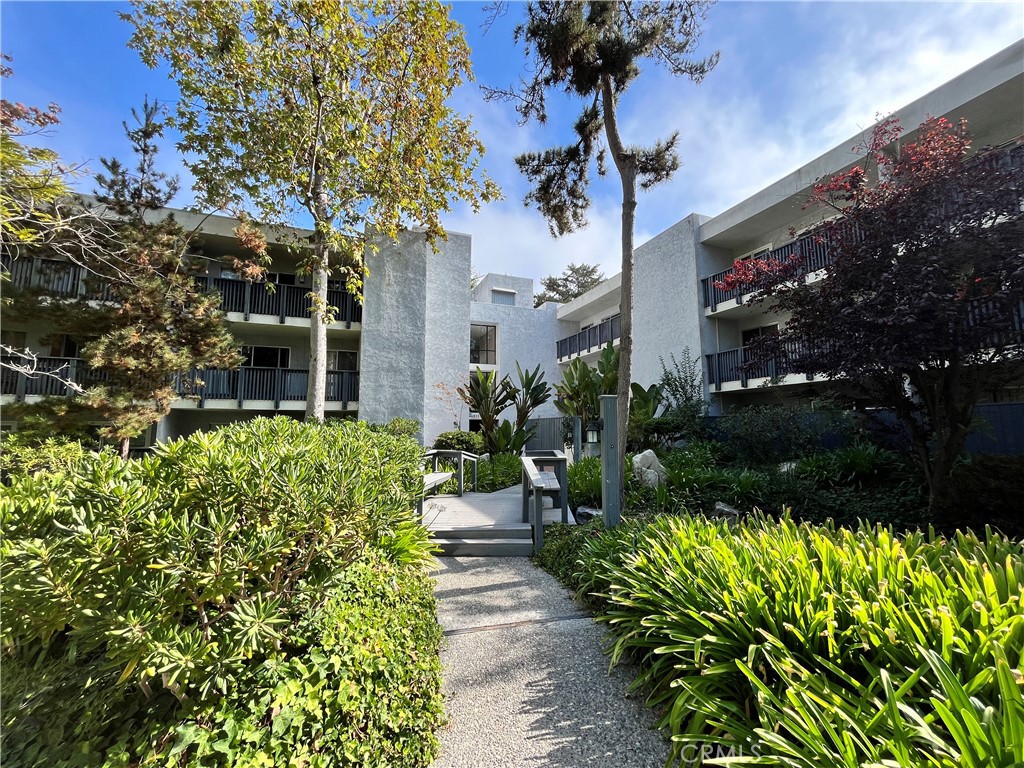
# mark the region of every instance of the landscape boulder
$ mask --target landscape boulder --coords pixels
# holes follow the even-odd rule
[[[652,450],[647,450],[633,457],[633,468],[634,474],[646,487],[656,487],[662,485],[667,478],[667,472]]]

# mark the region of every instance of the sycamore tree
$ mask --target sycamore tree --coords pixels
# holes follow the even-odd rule
[[[570,263],[563,271],[561,275],[552,275],[541,279],[543,291],[535,297],[535,306],[539,306],[544,303],[550,301],[565,303],[577,298],[598,285],[604,280],[604,275],[597,266],[581,262],[580,264]]]
[[[306,268],[311,275],[311,357],[306,417],[323,420],[326,388],[327,328],[334,310],[327,303],[328,279],[343,280],[351,292],[359,294],[365,274],[364,256],[376,237],[396,238],[405,225],[420,224],[431,242],[445,234],[439,218],[457,199],[467,200],[475,207],[498,196],[497,188],[477,171],[483,148],[467,120],[447,104],[454,89],[471,77],[469,54],[462,30],[440,3],[397,0],[354,0],[345,3],[304,1],[211,3],[200,0],[134,0],[132,13],[123,15],[135,28],[130,44],[150,67],[165,65],[181,91],[173,126],[179,131],[200,206],[244,208],[265,225],[285,225],[302,212],[313,222],[312,242],[302,243]]]
[[[769,356],[780,358],[790,372],[822,374],[876,405],[892,408],[910,435],[927,482],[932,507],[942,500],[951,470],[971,430],[975,405],[984,394],[1021,378],[1024,335],[1024,153],[1021,146],[983,149],[972,156],[967,124],[932,118],[921,124],[914,139],[900,141],[900,125],[891,117],[875,127],[865,146],[865,162],[815,185],[810,205],[823,208],[833,216],[816,232],[816,239],[827,246],[832,259],[824,281],[807,283],[798,257],[769,265],[764,273],[750,274],[744,290],[759,290],[757,300],[791,316],[777,337],[763,336],[753,344],[754,366]]]
[[[644,191],[668,180],[679,167],[678,132],[647,147],[630,145],[620,131],[619,108],[623,95],[641,74],[643,63],[661,64],[671,73],[699,83],[717,62],[718,54],[694,59],[703,21],[712,2],[701,0],[663,2],[538,2],[527,5],[525,21],[516,28],[515,36],[531,59],[531,79],[510,90],[489,90],[489,97],[513,101],[524,123],[533,120],[543,124],[548,118],[547,93],[560,91],[583,102],[569,143],[542,151],[526,153],[517,158],[517,165],[534,186],[525,199],[544,215],[555,238],[585,227],[591,201],[588,193],[591,165],[595,163],[599,174],[604,175],[608,153],[620,180],[622,208],[621,231],[621,326],[618,390],[619,467],[624,464],[631,376],[634,227],[638,187]]]

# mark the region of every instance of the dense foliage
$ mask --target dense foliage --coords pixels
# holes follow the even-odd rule
[[[478,455],[484,453],[483,433],[455,430],[439,434],[434,440],[433,448],[439,450],[457,450]]]
[[[104,454],[67,471],[15,478],[1,497],[5,670],[4,755],[12,765],[160,763],[252,766],[301,754],[309,765],[425,765],[432,759],[439,708],[436,623],[432,598],[420,570],[432,547],[411,509],[421,476],[421,450],[413,440],[372,431],[359,423],[304,424],[282,417],[238,424],[166,444],[154,456],[132,463]]]
[[[0,475],[4,478],[15,476],[34,474],[38,472],[71,470],[78,466],[91,452],[80,442],[66,437],[53,437],[40,441],[29,439],[18,433],[7,433],[0,440]]]
[[[904,767],[1012,766],[1024,762],[1024,695],[1019,684],[1024,632],[1024,546],[994,534],[959,534],[948,540],[921,533],[900,534],[881,526],[848,530],[753,517],[737,526],[683,516],[631,522],[606,533],[597,526],[552,531],[539,560],[599,604],[610,632],[613,662],[632,657],[642,665],[635,686],[649,692],[648,704],[658,708],[680,758],[699,745],[715,744],[719,755],[744,758],[729,764],[766,764],[795,767],[885,765]]]
[[[811,202],[833,218],[794,245],[793,257],[769,284],[748,286],[762,289],[756,300],[791,317],[776,336],[762,336],[751,346],[752,365],[761,365],[766,355],[778,357],[790,373],[821,374],[842,382],[848,392],[877,405],[891,407],[913,441],[934,508],[942,502],[954,466],[971,431],[974,408],[985,393],[1019,383],[1023,352],[1017,315],[1024,292],[1024,252],[1020,247],[1024,213],[1024,147],[1018,144],[974,153],[966,124],[930,117],[909,137],[892,117],[876,125],[864,148],[865,162],[815,185]],[[827,279],[814,284],[803,280],[803,249],[828,250]]]

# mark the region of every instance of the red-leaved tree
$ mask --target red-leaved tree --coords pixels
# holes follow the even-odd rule
[[[943,118],[925,120],[913,140],[900,140],[900,125],[892,117],[876,126],[865,146],[865,163],[815,185],[809,205],[825,207],[834,215],[816,233],[817,244],[826,243],[831,260],[825,280],[805,283],[801,258],[759,268],[751,278],[759,292],[756,300],[791,316],[777,337],[764,336],[753,345],[755,363],[771,354],[789,372],[825,375],[871,403],[892,409],[909,434],[925,476],[932,508],[942,499],[953,466],[971,430],[975,407],[984,394],[1021,379],[1024,333],[1024,136],[1009,144],[972,153],[966,122],[955,124]],[[762,280],[771,271],[773,281]]]

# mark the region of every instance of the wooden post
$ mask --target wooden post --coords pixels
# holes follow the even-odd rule
[[[543,496],[543,488],[539,487],[534,489],[534,554],[539,553],[544,544]]]
[[[603,519],[605,528],[612,528],[619,524],[621,517],[621,503],[620,468],[618,462],[617,395],[600,395],[600,411],[603,424],[601,438],[602,506]]]
[[[458,496],[462,497],[464,493],[464,480],[463,476],[464,466],[464,454],[460,451],[458,455],[457,463],[458,465]]]

